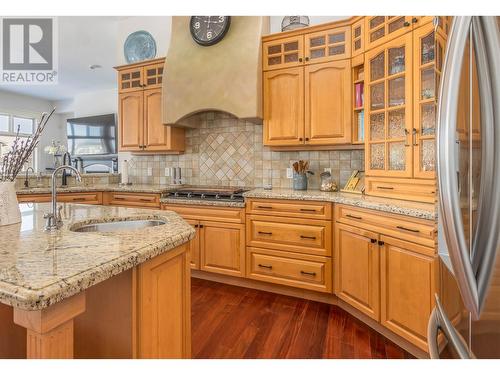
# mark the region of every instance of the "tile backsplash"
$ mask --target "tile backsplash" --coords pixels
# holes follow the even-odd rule
[[[186,130],[186,152],[181,155],[160,155],[148,156],[132,155],[129,161],[129,178],[132,183],[166,184],[172,182],[170,177],[165,177],[165,168],[181,167],[183,180],[185,184],[232,186],[261,187],[271,183],[273,187],[292,187],[292,180],[286,178],[286,168],[291,167],[292,163],[300,159],[310,161],[310,169],[316,174],[309,177],[309,188],[319,188],[319,174],[326,168],[331,168],[333,177],[339,186],[343,186],[351,174],[352,170],[364,170],[364,151],[358,150],[280,152],[272,151],[262,144],[262,125],[256,125],[220,112],[208,112],[197,115],[202,119],[200,128]],[[152,177],[147,172],[150,167],[152,171]]]

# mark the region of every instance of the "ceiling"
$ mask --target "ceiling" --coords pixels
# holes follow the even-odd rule
[[[118,22],[125,17],[92,17],[92,21],[88,22],[90,17],[58,17],[59,56],[58,77],[58,84],[54,85],[0,85],[0,89],[7,91],[38,97],[54,101],[72,98],[78,93],[88,91],[107,89],[116,87],[116,74],[113,68],[117,63]],[[90,70],[89,66],[95,64],[101,65],[102,69]]]

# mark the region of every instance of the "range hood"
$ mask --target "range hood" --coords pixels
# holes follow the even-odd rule
[[[163,82],[162,109],[163,124],[181,127],[197,127],[195,114],[207,111],[221,111],[229,113],[239,118],[258,123],[262,122],[262,102],[261,37],[269,32],[269,17],[232,16],[229,30],[223,40],[212,46],[205,47],[198,44],[192,39],[189,28],[190,17],[173,17],[172,18],[172,29],[170,46],[166,57]]]

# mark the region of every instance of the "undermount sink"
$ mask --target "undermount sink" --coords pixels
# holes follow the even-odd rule
[[[150,219],[148,220],[135,220],[117,221],[111,222],[95,223],[80,225],[76,225],[69,230],[76,232],[112,232],[125,231],[145,228],[159,226],[166,224],[166,221],[158,219]]]

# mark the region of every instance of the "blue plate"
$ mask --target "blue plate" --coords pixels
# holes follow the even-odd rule
[[[146,31],[141,30],[130,34],[127,38],[124,44],[124,55],[127,63],[133,63],[155,58],[156,54],[156,43],[152,35]]]

